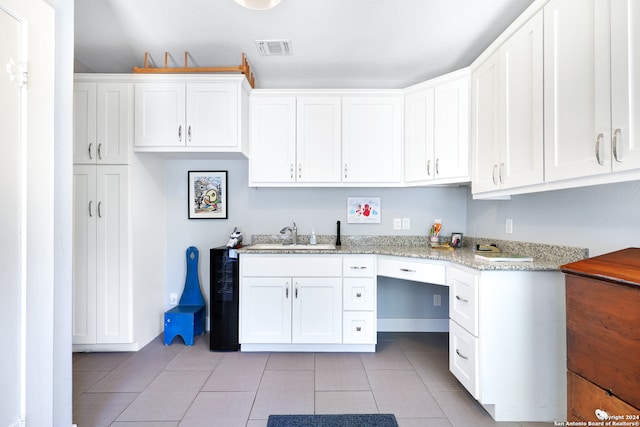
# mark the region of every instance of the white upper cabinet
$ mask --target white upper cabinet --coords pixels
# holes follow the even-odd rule
[[[435,135],[434,139],[435,179],[462,178],[462,181],[469,181],[469,75],[468,70],[464,70],[461,76],[452,81],[439,84],[435,86]]]
[[[611,81],[612,109],[611,113],[612,121],[611,128],[613,133],[612,137],[613,171],[619,171],[640,168],[640,25],[640,3],[636,0],[613,0],[611,4]]]
[[[545,47],[545,181],[552,181],[606,173],[611,171],[610,74],[610,19],[609,2],[605,0],[553,0],[544,7]]]
[[[472,191],[475,193],[494,190],[499,188],[498,166],[500,162],[500,149],[498,115],[499,63],[499,53],[494,53],[472,72],[472,157],[473,161],[472,174]]]
[[[545,179],[550,181],[606,174],[640,168],[640,143],[638,139],[640,116],[636,113],[640,100],[638,85],[640,73],[640,31],[635,24],[640,18],[640,6],[632,0],[553,0],[545,8]]]
[[[248,94],[243,77],[227,76],[232,78],[222,79],[218,78],[198,79],[191,77],[175,77],[146,81],[135,84],[135,151],[175,151],[246,152],[244,128],[248,118],[247,108]]]
[[[249,162],[249,181],[251,185],[266,185],[284,183],[294,183],[296,178],[296,98],[292,96],[254,96],[251,100],[251,138]]]
[[[186,88],[186,145],[191,146],[205,147],[209,146],[220,147],[238,147],[238,142],[239,121],[238,106],[237,85],[233,84],[207,83],[187,83]]]
[[[465,69],[412,87],[407,90],[405,97],[404,180],[409,185],[417,184],[469,182],[469,70]]]
[[[340,183],[341,175],[341,98],[336,96],[307,96],[297,98],[297,124],[296,153],[297,161],[296,172],[297,182],[320,183]]]
[[[433,158],[434,142],[434,87],[429,87],[419,91],[407,94],[405,98],[405,145],[404,149],[405,161],[405,183],[418,183],[432,180],[434,175],[434,162]]]
[[[135,148],[146,147],[170,147],[185,146],[185,135],[184,124],[186,107],[185,100],[185,83],[135,83]]]
[[[543,13],[539,12],[514,34],[500,49],[499,122],[501,148],[499,172],[500,183],[504,189],[542,183],[544,166],[543,150],[544,146],[543,99]]]
[[[400,184],[402,177],[403,102],[401,95],[377,96],[352,96],[342,97],[342,182],[355,184],[362,183]]]
[[[74,115],[74,154],[73,161],[77,164],[127,164],[129,160],[129,149],[132,127],[132,87],[131,83],[109,82],[75,82],[74,87],[74,103],[73,107]]]
[[[474,70],[472,75],[473,111],[473,172],[472,189],[474,194],[543,183],[543,63],[543,17],[540,11],[503,44],[500,49]]]
[[[249,159],[249,184],[253,186],[285,186],[290,185],[313,186],[338,186],[347,183],[364,186],[374,184],[400,184],[401,171],[402,135],[402,98],[398,95],[359,94],[355,96],[346,96],[342,93],[333,91],[270,91],[266,93],[254,92],[251,98],[251,147]]]

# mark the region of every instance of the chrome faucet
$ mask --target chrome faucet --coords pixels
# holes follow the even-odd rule
[[[281,229],[279,233],[284,234],[288,232],[291,234],[292,239],[292,243],[293,245],[297,245],[297,227],[294,221],[293,224],[293,228],[287,226]]]

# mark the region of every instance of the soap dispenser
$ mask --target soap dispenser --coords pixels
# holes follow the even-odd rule
[[[315,233],[315,229],[312,229],[311,235],[310,238],[310,245],[316,245],[317,243],[317,241]]]

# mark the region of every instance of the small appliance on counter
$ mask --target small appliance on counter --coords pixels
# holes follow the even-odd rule
[[[234,227],[234,229],[230,236],[228,243],[227,242],[226,247],[231,248],[238,248],[242,247],[242,245],[243,237],[242,232],[239,231],[237,227]]]

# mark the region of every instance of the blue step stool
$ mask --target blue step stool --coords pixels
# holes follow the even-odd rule
[[[184,289],[178,305],[164,313],[164,345],[170,345],[177,334],[183,338],[186,345],[190,346],[194,346],[195,335],[204,335],[205,309],[205,302],[200,287],[198,276],[198,260],[199,256],[197,248],[193,247],[189,247],[186,252],[187,264],[187,272]]]

